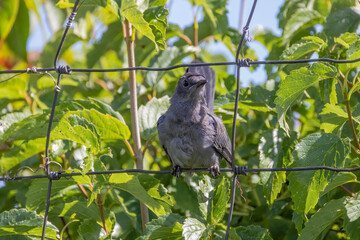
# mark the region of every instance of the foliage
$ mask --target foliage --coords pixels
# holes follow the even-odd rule
[[[241,89],[235,151],[236,164],[256,168],[322,166],[347,168],[359,166],[360,96],[359,63],[337,64],[316,62],[309,64],[266,65],[267,79],[264,84]],[[125,174],[81,176],[53,181],[50,210],[46,235],[48,239],[145,239],[224,239],[228,216],[231,175],[224,174],[213,180],[206,174],[184,175],[178,179],[165,175]],[[234,55],[241,35],[228,26],[226,0],[189,0],[195,9],[202,11],[201,22],[194,17],[194,24],[183,29],[167,22],[168,11],[165,0],[86,0],[76,18],[76,24],[66,39],[60,59],[74,68],[118,68],[127,66],[127,52],[123,28],[125,19],[132,23],[134,32],[136,66],[166,67],[196,58],[206,62],[224,61],[225,56],[212,54],[207,48],[215,41],[221,43]],[[336,173],[323,171],[265,172],[239,177],[243,192],[237,191],[230,233],[230,239],[360,239],[360,202],[358,172]],[[75,73],[63,78],[51,134],[50,159],[59,163],[66,173],[135,168],[130,128],[129,91],[129,72],[111,73]],[[356,33],[360,20],[359,4],[353,0],[286,0],[277,17],[283,35],[276,36],[268,30],[257,31],[253,38],[267,48],[271,60],[289,60],[314,58],[355,59],[360,57],[360,38]],[[48,75],[35,75],[23,74],[0,84],[0,171],[3,176],[23,166],[40,167],[43,163],[46,133],[53,96],[54,82]],[[28,66],[50,67],[63,32],[62,26],[74,2],[67,0],[54,1],[14,0],[0,3],[0,70],[24,69]],[[169,99],[184,69],[177,69],[165,72],[152,72],[140,71],[136,72],[139,109],[139,122],[146,170],[163,170],[171,167],[156,137],[156,121],[169,105]],[[0,186],[0,239],[37,239],[41,234],[48,184],[47,178],[28,181],[8,182]],[[215,112],[221,115],[229,133],[234,105],[235,79],[226,66],[214,67],[216,74]],[[45,7],[52,36],[41,53],[27,52],[26,47],[32,20],[38,18],[41,7]],[[150,209],[150,220],[142,230],[139,201]],[[257,59],[248,42],[241,56]],[[16,174],[29,175],[29,171],[24,169]],[[0,81],[10,76],[2,74]]]

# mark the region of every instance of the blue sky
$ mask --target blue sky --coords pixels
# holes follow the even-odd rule
[[[278,27],[278,22],[276,17],[279,11],[279,9],[283,4],[285,0],[258,0],[254,15],[250,25],[250,33],[251,35],[251,30],[257,27],[262,27],[270,29],[275,35],[280,35],[281,31]],[[168,22],[176,24],[183,28],[192,24],[193,20],[191,6],[188,0],[168,0],[169,6],[169,11]],[[45,6],[40,9],[41,20],[41,24],[36,24],[28,41],[27,46],[28,51],[41,51],[45,45],[44,34],[49,41],[52,35],[49,31],[49,27],[44,24],[45,21],[44,14],[41,14],[45,10]],[[246,68],[242,69],[242,86],[244,87],[249,86],[250,82],[257,84],[263,83],[266,79],[264,68],[264,66],[260,66],[257,71],[252,73]],[[238,30],[239,20],[241,0],[228,0],[228,15],[229,25]],[[229,61],[234,61],[234,56],[221,44],[212,43],[210,50],[213,54],[220,53],[224,54]],[[255,51],[259,59],[264,59],[268,54],[266,49],[260,44],[255,41],[251,41],[248,45]],[[245,23],[249,13],[253,2],[252,0],[245,0],[244,21]]]

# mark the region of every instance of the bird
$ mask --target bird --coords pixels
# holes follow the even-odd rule
[[[208,168],[210,173],[214,178],[220,174],[219,164],[223,157],[230,166],[232,161],[231,142],[224,125],[221,119],[213,112],[213,108],[215,87],[215,75],[213,70],[209,67],[202,66],[189,68],[179,80],[174,93],[170,100],[170,106],[166,112],[158,119],[157,124],[158,135],[160,143],[173,166],[171,170],[172,175],[179,177],[183,168]]]

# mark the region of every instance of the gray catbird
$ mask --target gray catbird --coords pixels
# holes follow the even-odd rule
[[[225,127],[220,118],[213,113],[213,106],[215,86],[215,75],[213,70],[209,67],[193,67],[188,69],[186,73],[179,80],[175,91],[170,101],[171,104],[166,113],[159,118],[157,124],[158,134],[160,142],[173,165],[172,172],[173,175],[179,177],[182,168],[210,168],[210,174],[214,177],[220,174],[219,167],[220,160],[223,158],[231,165],[231,143]]]

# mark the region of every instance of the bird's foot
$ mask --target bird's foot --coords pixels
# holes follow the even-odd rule
[[[176,177],[179,178],[179,177],[182,172],[181,168],[179,168],[181,167],[177,165],[175,166],[171,169],[171,174]]]
[[[220,169],[218,165],[214,165],[210,167],[209,173],[211,174],[213,178],[217,178],[215,177],[220,175]]]

